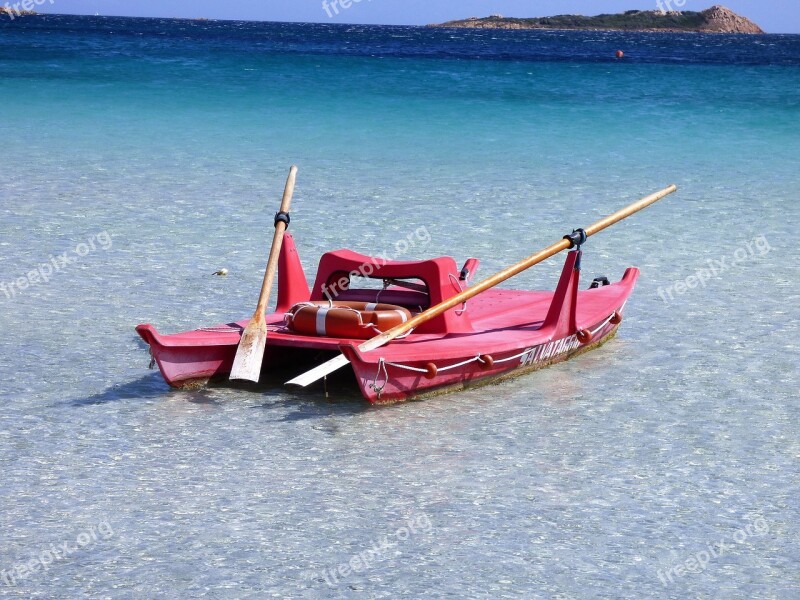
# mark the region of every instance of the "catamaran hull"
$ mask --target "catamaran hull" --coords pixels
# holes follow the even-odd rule
[[[371,404],[390,404],[405,401],[416,400],[491,384],[524,375],[556,363],[562,362],[596,348],[610,340],[616,335],[619,325],[610,323],[611,316],[596,326],[596,333],[588,343],[582,343],[573,335],[551,341],[533,342],[516,349],[493,354],[466,354],[458,359],[433,362],[425,359],[410,363],[393,363],[387,360],[368,361],[351,347],[342,347],[342,351],[350,361],[362,394]],[[434,364],[436,373],[432,378],[434,370],[429,367]]]
[[[150,324],[139,325],[135,330],[148,345],[151,357],[151,367],[157,366],[166,383],[175,389],[199,389],[214,381],[224,382],[228,380],[241,336],[247,321],[243,321],[171,335],[162,335]],[[280,328],[275,322],[268,326],[268,343],[264,355],[262,374],[306,364],[318,356],[319,352],[302,347],[308,338],[301,337],[290,341],[295,343],[291,345],[283,345],[287,340],[276,340]],[[326,350],[337,351],[334,345]]]
[[[240,335],[231,328],[225,339],[203,339],[200,335],[191,340],[184,334],[185,339],[180,339],[176,336],[165,336],[158,333],[151,324],[138,325],[136,331],[149,346],[152,360],[151,367],[157,366],[167,384],[177,389],[189,389],[201,387],[213,379],[224,379],[230,374]]]

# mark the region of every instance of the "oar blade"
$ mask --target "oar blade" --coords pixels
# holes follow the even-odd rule
[[[264,314],[268,304],[269,297],[278,265],[284,234],[289,221],[288,213],[291,203],[294,190],[297,170],[297,166],[291,166],[281,203],[280,212],[275,215],[275,231],[256,310],[253,317],[243,333],[237,350],[229,379],[259,381],[266,344],[267,334],[267,328]]]
[[[260,375],[267,338],[267,327],[264,318],[252,319],[243,332],[234,361],[230,376],[231,380],[246,380],[254,382],[259,382]]]
[[[312,369],[289,381],[284,385],[290,389],[304,388],[309,385],[348,364],[349,364],[348,358],[341,354],[340,355]]]

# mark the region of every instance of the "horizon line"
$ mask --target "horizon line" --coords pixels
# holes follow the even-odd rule
[[[273,19],[256,19],[250,18],[244,19],[221,17],[207,17],[199,16],[195,17],[181,16],[148,16],[121,14],[60,13],[54,12],[41,12],[34,15],[23,15],[27,16],[52,16],[75,17],[106,18],[155,19],[164,19],[198,21],[248,22],[257,23],[279,23],[303,25],[361,25],[370,26],[426,28],[441,25],[436,23],[424,24],[376,23],[331,21],[301,21]],[[800,35],[800,31],[774,32],[770,31],[763,34],[746,34],[750,36],[757,35]],[[607,31],[623,33],[642,33],[637,31],[608,29],[591,31]],[[741,35],[737,34],[707,33],[710,35]],[[509,18],[545,18],[543,17],[505,17]],[[548,29],[544,28],[538,31],[555,31],[555,29]],[[9,8],[0,4],[0,10]],[[584,31],[579,29],[573,30],[568,29],[563,31]],[[22,14],[14,18],[23,18]],[[655,31],[652,33],[670,33]],[[692,32],[702,34],[705,32]]]

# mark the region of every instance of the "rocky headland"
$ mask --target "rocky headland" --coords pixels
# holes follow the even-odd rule
[[[617,14],[603,14],[595,16],[572,15],[532,18],[510,18],[497,15],[482,18],[476,17],[433,25],[429,27],[450,27],[484,29],[542,29],[565,30],[599,30],[653,32],[683,32],[745,34],[763,34],[764,32],[757,24],[721,5],[717,5],[700,12],[654,10],[650,11],[632,10]]]

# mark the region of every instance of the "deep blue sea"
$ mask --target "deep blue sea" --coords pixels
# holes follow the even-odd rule
[[[731,36],[548,31],[541,32],[44,16],[11,20],[0,15],[0,525],[0,597],[48,599],[259,598],[716,598],[793,600],[800,597],[800,409],[799,402],[800,36]],[[386,408],[370,408],[350,388],[294,394],[279,388],[170,391],[132,330],[141,321],[172,332],[244,318],[255,306],[285,176],[291,163],[300,167],[291,227],[310,280],[321,253],[341,246],[373,254],[389,253],[422,226],[431,234],[407,258],[446,255],[481,258],[480,275],[489,275],[638,198],[676,182],[679,193],[592,239],[585,247],[584,274],[619,278],[629,264],[643,271],[617,339],[596,351],[529,376],[482,389]],[[561,266],[557,258],[507,282],[508,287],[552,289]]]

